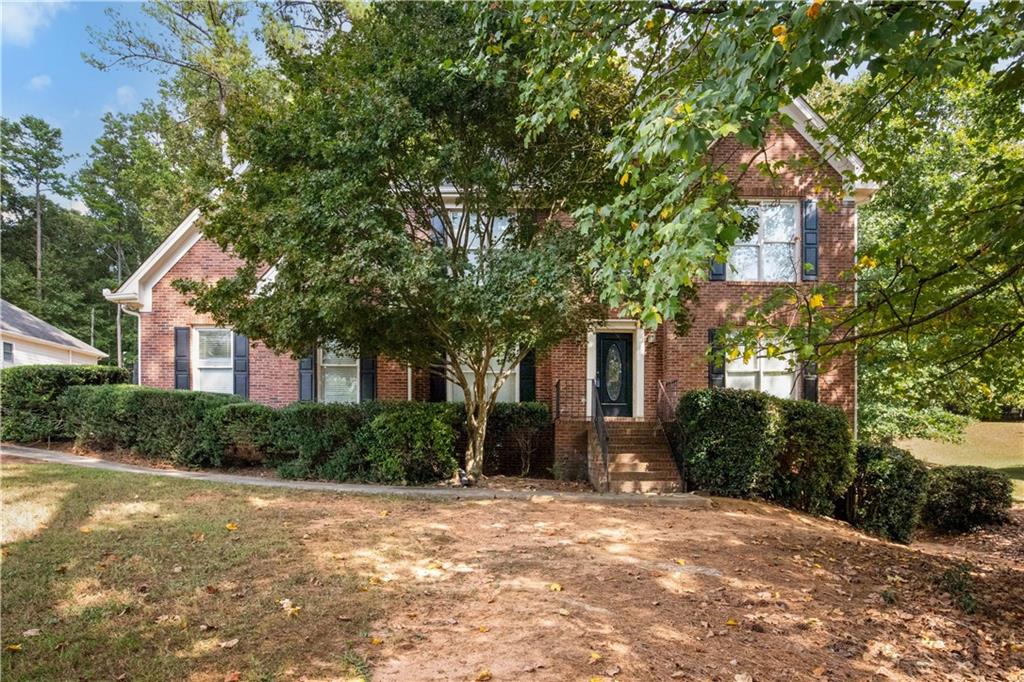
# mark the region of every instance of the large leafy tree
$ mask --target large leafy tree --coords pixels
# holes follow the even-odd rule
[[[816,93],[829,77],[844,80],[867,74],[822,109],[829,125],[820,140],[829,154],[856,151],[864,157],[868,179],[883,187],[877,209],[865,209],[870,228],[861,263],[846,278],[860,277],[858,305],[852,306],[845,286],[784,288],[747,311],[747,324],[733,330],[728,346],[752,348],[768,336],[779,340],[769,351],[793,348],[801,358],[830,358],[859,344],[868,360],[888,369],[928,368],[932,388],[967,368],[990,390],[1020,389],[1021,278],[1024,273],[1024,230],[1022,226],[1021,87],[1024,82],[1024,6],[1020,3],[825,3],[821,2],[735,3],[697,0],[690,2],[525,3],[478,6],[477,51],[485,68],[526,63],[532,67],[519,92],[526,105],[518,123],[528,138],[570,124],[582,90],[626,66],[638,77],[631,104],[620,119],[606,151],[620,189],[608,201],[594,200],[576,212],[579,223],[589,236],[604,299],[649,323],[680,316],[692,285],[706,277],[708,258],[721,258],[743,228],[735,189],[708,152],[730,135],[757,150],[787,101]],[[823,159],[794,159],[803,170]],[[775,168],[748,169],[771,175]]]
[[[16,122],[3,119],[0,123],[0,142],[3,160],[2,171],[6,181],[17,187],[28,189],[34,198],[35,242],[35,276],[36,298],[41,300],[43,295],[43,240],[44,194],[48,193],[66,197],[70,195],[67,175],[63,172],[63,165],[73,156],[64,153],[61,131],[35,116],[26,115]]]
[[[528,351],[542,352],[565,338],[581,335],[597,311],[579,233],[554,220],[564,207],[574,206],[610,185],[601,153],[611,109],[623,101],[623,78],[598,84],[586,95],[587,112],[574,115],[572,126],[540,136],[527,148],[515,122],[523,110],[517,94],[523,70],[481,71],[464,64],[474,28],[463,6],[452,4],[381,4],[339,20],[340,5],[320,4],[325,26],[344,25],[347,30],[326,32],[301,50],[272,49],[286,77],[285,96],[271,103],[257,97],[235,110],[239,130],[231,137],[248,161],[248,169],[225,182],[224,192],[208,206],[204,232],[248,263],[237,277],[215,283],[183,282],[178,285],[193,296],[193,305],[276,349],[304,355],[311,347],[333,345],[354,351],[381,353],[415,367],[432,368],[460,388],[465,398],[468,433],[467,468],[472,478],[481,473],[488,414],[502,386]],[[275,274],[258,280],[268,264]]]

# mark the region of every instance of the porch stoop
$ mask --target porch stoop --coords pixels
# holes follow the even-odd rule
[[[670,447],[665,433],[657,421],[619,421],[609,418],[606,422],[608,438],[609,467],[609,492],[654,493],[678,492],[682,490],[682,481],[676,464],[672,457]],[[590,443],[595,444],[597,439],[591,438]]]

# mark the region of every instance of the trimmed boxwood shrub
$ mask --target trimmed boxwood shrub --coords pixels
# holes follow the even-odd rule
[[[358,430],[350,443],[331,458],[317,471],[319,477],[334,480],[358,480],[391,484],[417,484],[433,482],[451,477],[458,467],[454,454],[455,432],[444,411],[429,404],[405,403],[391,403]]]
[[[228,403],[213,410],[209,417],[208,428],[220,434],[224,440],[226,449],[225,455],[228,459],[256,464],[272,459],[277,453],[274,442],[279,412],[262,404],[249,402]]]
[[[900,543],[909,543],[913,532],[919,522],[928,483],[928,470],[926,465],[912,456],[909,452],[891,445],[862,443],[858,445],[856,453],[857,471],[854,480],[847,493],[847,520],[853,525],[869,533]]]
[[[65,439],[71,437],[66,428],[60,401],[66,390],[74,386],[114,384],[127,383],[131,378],[128,370],[122,368],[92,365],[25,365],[6,368],[0,372],[0,388],[2,392],[0,403],[0,424],[2,428],[2,439],[19,442],[29,442],[51,439]]]
[[[839,408],[801,400],[776,400],[782,412],[782,425],[774,475],[768,497],[788,507],[817,514],[832,514],[836,500],[844,494],[854,477],[855,467],[851,428],[845,415]]]
[[[679,440],[677,451],[684,460],[684,470],[696,488],[717,495],[733,497],[764,496],[771,491],[783,426],[783,414],[778,402],[764,393],[729,389],[705,389],[686,393],[681,397],[676,414],[676,429]]]
[[[217,466],[222,463],[229,442],[212,417],[218,408],[241,401],[239,397],[199,392],[122,385],[116,386],[82,387],[71,389],[66,393],[63,402],[71,432],[78,442],[96,447],[116,447],[128,449],[142,456],[169,459],[177,463],[193,466]]]
[[[983,525],[1004,523],[1008,518],[1008,512],[1012,505],[1012,484],[1008,476],[999,471],[980,466],[949,466],[932,469],[929,473],[926,500],[921,514],[924,523],[938,530],[948,532],[964,532]]]

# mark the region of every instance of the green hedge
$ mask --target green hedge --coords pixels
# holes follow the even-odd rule
[[[673,452],[682,458],[682,469],[696,488],[718,495],[734,497],[763,497],[797,509],[823,514],[830,513],[852,479],[854,471],[851,431],[845,415],[834,407],[803,401],[781,400],[760,392],[726,389],[704,389],[683,394],[677,407]]]
[[[928,482],[928,470],[926,465],[912,456],[909,452],[891,445],[877,444],[859,444],[856,451],[857,471],[854,480],[847,493],[847,520],[853,525],[869,533],[900,543],[908,543],[920,519]]]
[[[213,417],[219,408],[242,401],[239,397],[190,391],[168,390],[127,385],[76,387],[67,391],[63,400],[71,435],[80,443],[96,447],[129,449],[142,456],[164,459],[191,466],[218,466],[223,463],[225,453],[230,445],[225,432]]]
[[[923,522],[938,530],[946,532],[965,532],[983,525],[1004,523],[1008,518],[1008,512],[1012,505],[1012,482],[1004,473],[990,468],[975,466],[949,466],[932,469],[929,473],[926,499],[922,513]]]
[[[3,440],[28,442],[69,437],[59,402],[66,390],[74,386],[128,383],[131,377],[127,369],[93,365],[26,365],[2,369],[0,373],[0,388],[2,395],[0,402],[0,422]]]
[[[681,397],[676,410],[676,435],[680,442],[674,450],[684,458],[684,470],[696,488],[717,495],[732,497],[766,496],[771,489],[779,448],[782,428],[782,411],[777,402],[765,393],[726,389],[708,389],[688,392]]]
[[[851,429],[845,414],[835,407],[799,400],[781,400],[777,403],[782,411],[782,427],[776,465],[769,497],[783,505],[799,510],[822,515],[832,515],[837,499],[841,498],[854,478],[855,468]]]

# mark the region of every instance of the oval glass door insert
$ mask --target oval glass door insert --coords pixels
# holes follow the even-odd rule
[[[622,376],[623,364],[618,346],[612,345],[608,350],[606,356],[605,379],[606,390],[610,401],[618,401],[622,388]]]

